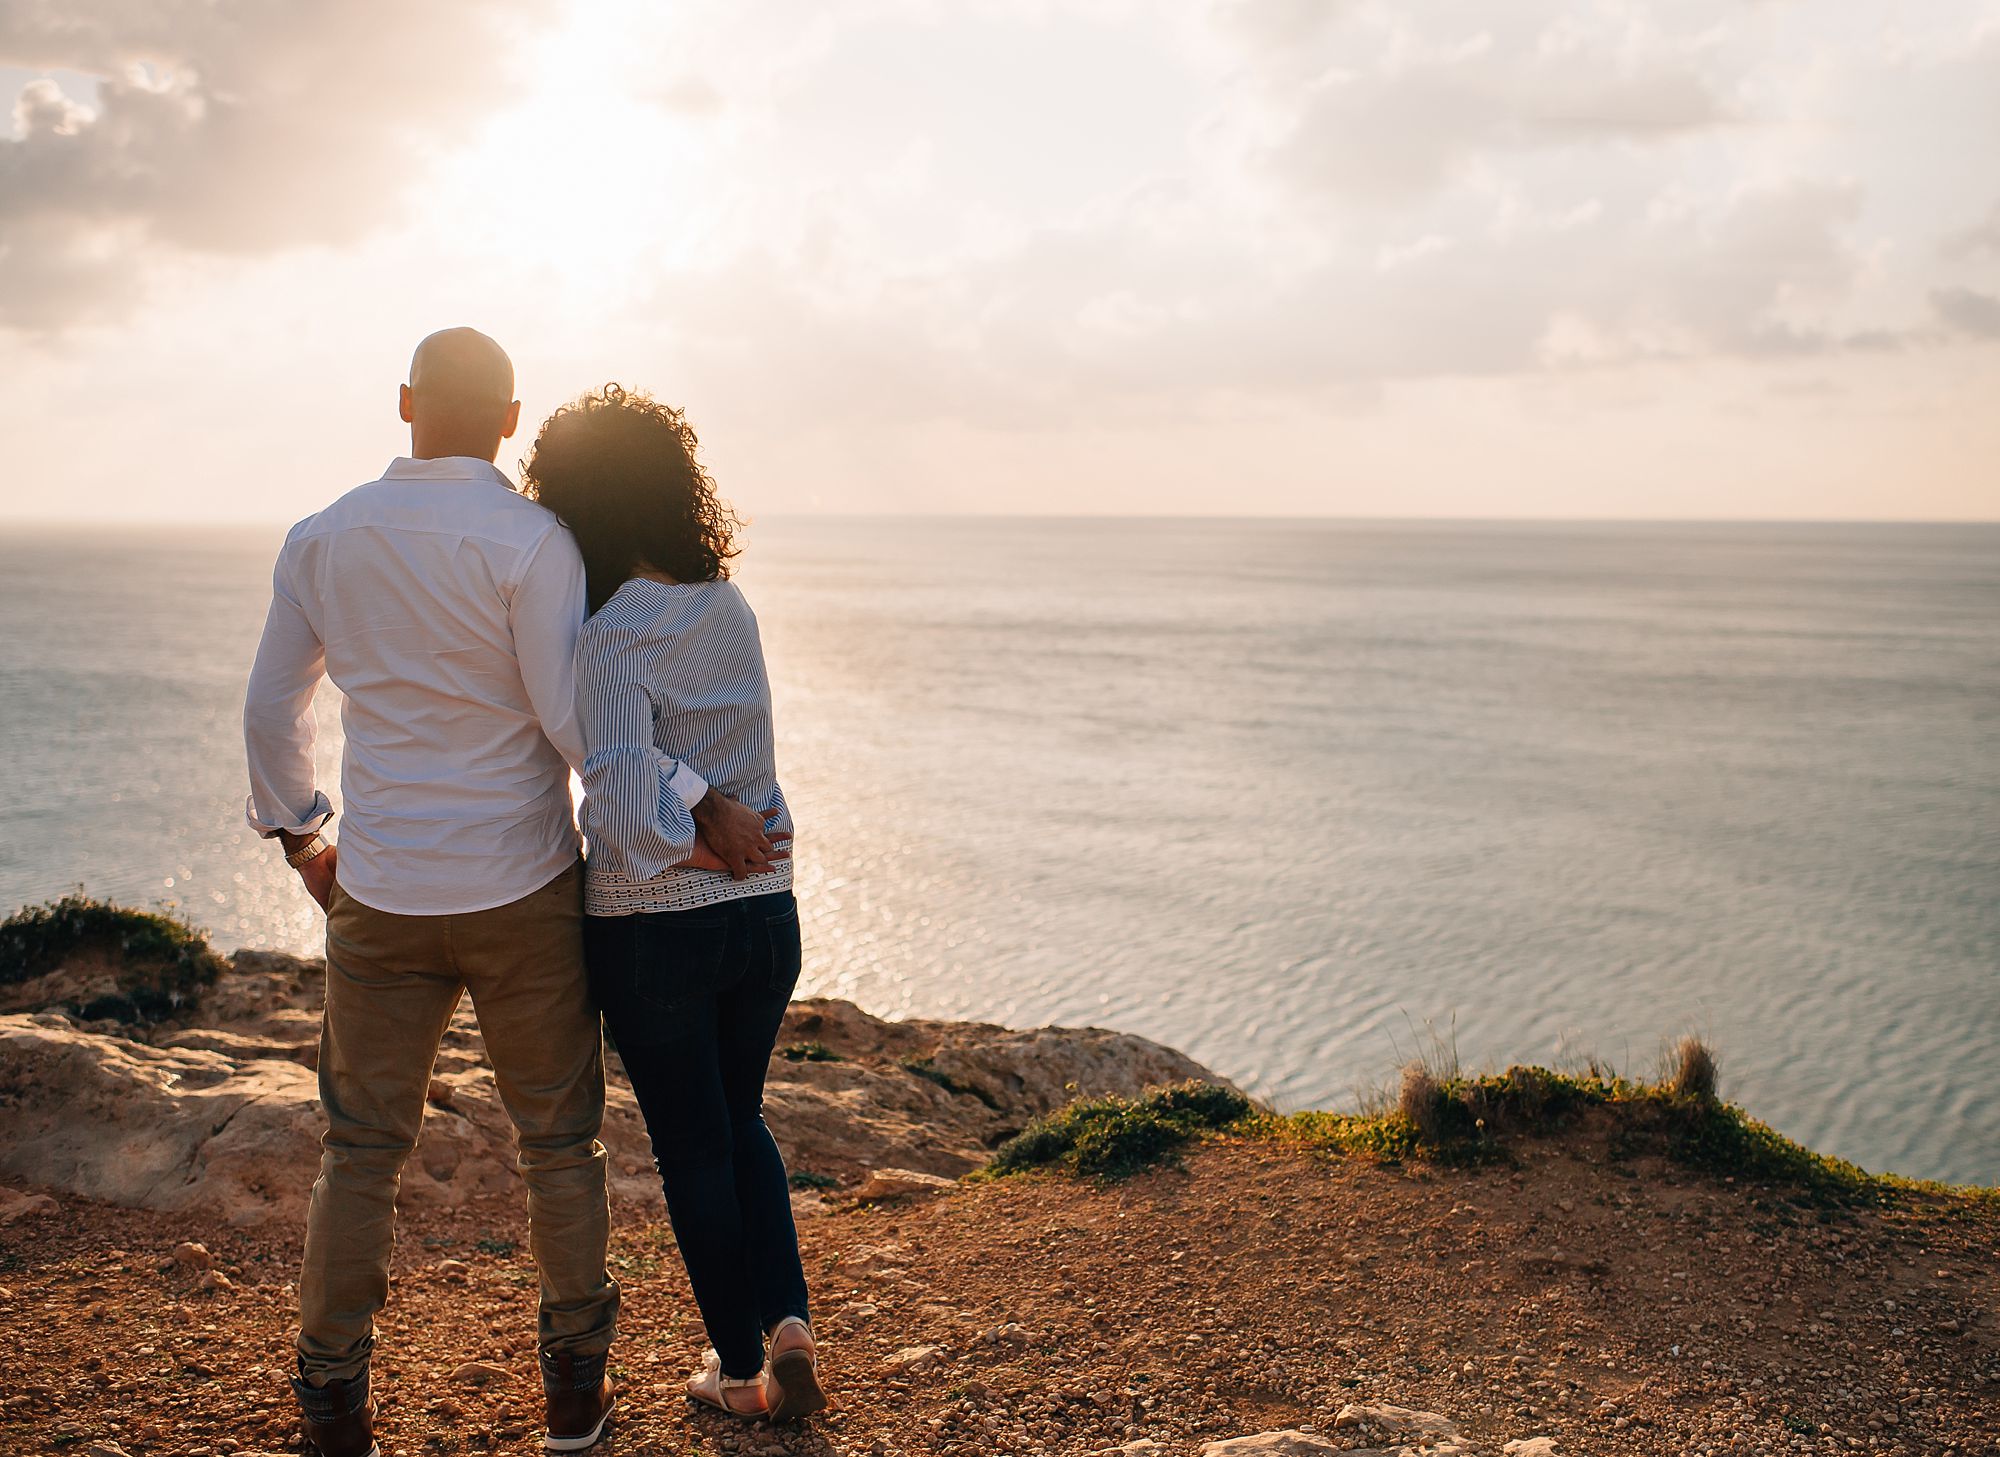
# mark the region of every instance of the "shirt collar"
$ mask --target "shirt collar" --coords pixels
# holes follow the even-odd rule
[[[427,459],[397,457],[383,473],[383,479],[490,482],[512,490],[514,485],[492,462],[472,457],[453,456]]]

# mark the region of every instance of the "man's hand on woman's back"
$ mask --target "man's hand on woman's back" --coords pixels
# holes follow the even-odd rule
[[[777,817],[777,810],[766,813],[750,808],[712,788],[691,808],[699,831],[694,855],[685,864],[693,867],[726,870],[736,881],[777,869],[777,863],[790,857],[789,845],[782,847],[772,842],[767,831],[767,822]],[[702,862],[704,848],[715,863]]]

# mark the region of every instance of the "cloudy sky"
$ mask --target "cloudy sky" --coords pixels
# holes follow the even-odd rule
[[[515,354],[527,418],[613,377],[686,406],[726,490],[750,511],[1059,511],[1501,516],[1995,518],[2000,497],[2000,0],[1101,0],[911,0],[811,5],[446,0],[5,0],[0,5],[0,98],[11,98],[11,132],[0,134],[0,516],[289,521],[378,470],[404,444],[393,398],[417,337],[450,323],[486,328]]]

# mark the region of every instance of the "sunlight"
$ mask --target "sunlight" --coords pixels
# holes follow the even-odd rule
[[[631,30],[612,10],[593,10],[578,14],[536,47],[533,88],[486,123],[468,148],[444,160],[434,223],[466,240],[467,219],[473,219],[471,249],[545,285],[598,298],[629,292],[642,271],[690,262],[697,230],[681,198],[701,159],[701,133],[621,73],[619,43]]]

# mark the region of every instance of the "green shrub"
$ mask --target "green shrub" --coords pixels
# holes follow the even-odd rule
[[[1151,1091],[1134,1100],[1115,1097],[1079,1100],[1036,1122],[1001,1147],[989,1167],[993,1174],[1007,1174],[1047,1167],[1102,1180],[1121,1179],[1175,1157],[1181,1147],[1200,1134],[1232,1127],[1249,1118],[1255,1110],[1247,1098],[1231,1089],[1201,1082],[1189,1082]]]
[[[163,913],[139,911],[86,897],[79,892],[42,905],[25,907],[0,924],[0,987],[18,985],[80,958],[99,958],[114,970],[117,991],[68,1008],[85,1019],[112,1018],[133,1022],[160,1021],[197,999],[226,966],[199,931],[181,919]]]
[[[1870,1175],[1850,1163],[1812,1152],[1715,1096],[1715,1061],[1704,1045],[1690,1038],[1678,1045],[1659,1082],[1635,1083],[1598,1066],[1581,1075],[1517,1065],[1503,1074],[1439,1079],[1418,1067],[1407,1072],[1396,1109],[1369,1116],[1316,1112],[1263,1116],[1251,1131],[1343,1155],[1364,1155],[1392,1163],[1419,1157],[1444,1166],[1509,1160],[1511,1143],[1520,1138],[1560,1135],[1588,1114],[1608,1136],[1614,1158],[1656,1155],[1694,1170],[1789,1189],[1798,1200],[1824,1208],[1883,1201],[1903,1191],[1954,1192],[1986,1201],[1995,1191],[1973,1189],[1952,1191],[1891,1176]]]

